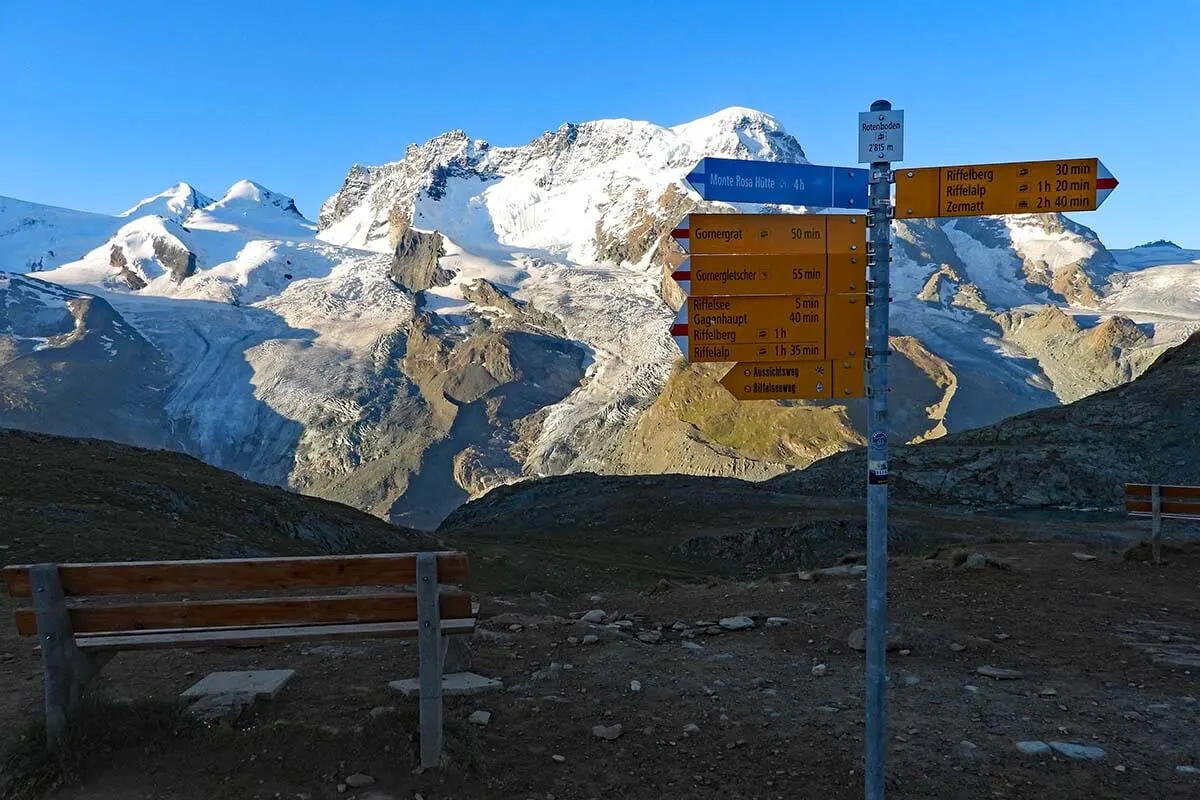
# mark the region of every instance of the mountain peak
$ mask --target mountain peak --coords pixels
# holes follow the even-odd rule
[[[273,194],[269,189],[254,181],[247,179],[240,179],[231,185],[222,197],[222,201],[237,199],[248,200],[252,202],[262,202],[263,198]]]
[[[675,127],[676,129],[687,126],[703,125],[726,126],[735,126],[745,124],[760,124],[769,126],[780,131],[784,130],[782,124],[773,116],[765,112],[742,106],[731,106]]]
[[[247,179],[241,179],[232,184],[219,201],[210,204],[208,208],[212,210],[221,209],[246,209],[257,206],[269,206],[277,208],[285,212],[301,216],[292,198],[273,191],[254,181]]]
[[[169,187],[158,194],[144,198],[116,216],[121,217],[135,217],[149,215],[155,215],[181,222],[194,210],[212,203],[212,199],[199,192],[187,182],[180,182]]]
[[[341,190],[323,203],[317,220],[325,242],[388,251],[396,225],[412,225],[473,238],[481,231],[459,227],[478,212],[459,213],[464,192],[479,191],[481,181],[491,185],[506,181],[504,189],[468,202],[467,208],[484,210],[493,217],[493,242],[546,249],[586,261],[594,258],[639,260],[656,242],[646,231],[630,236],[656,201],[648,201],[666,185],[672,185],[704,156],[792,163],[808,163],[801,146],[772,115],[738,105],[682,125],[667,127],[649,121],[621,118],[564,123],[521,146],[492,146],[456,128],[419,145],[409,145],[402,160],[375,167],[354,167],[347,175]]]
[[[776,118],[764,112],[742,106],[732,106],[693,121],[674,126],[670,130],[697,150],[710,155],[761,160],[807,163],[807,159],[798,141],[790,135]]]

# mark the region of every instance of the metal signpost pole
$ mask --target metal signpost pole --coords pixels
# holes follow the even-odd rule
[[[675,318],[670,332],[689,363],[738,362],[720,381],[738,399],[828,399],[869,396],[868,427],[865,779],[866,800],[883,800],[885,791],[888,510],[888,390],[890,274],[890,228],[892,219],[1095,210],[1119,183],[1098,158],[908,169],[897,175],[891,165],[904,161],[904,112],[881,99],[859,114],[859,164],[870,164],[868,169],[704,157],[684,179],[701,198],[713,201],[792,204],[858,211],[865,208],[869,219],[867,300],[869,305],[865,388],[858,368],[862,339],[857,243],[862,241],[856,215],[794,215],[688,214],[670,234],[690,257],[671,275],[690,297]],[[712,278],[730,265],[743,277],[730,285]],[[709,312],[739,308],[730,323]],[[855,225],[853,235],[835,235],[835,226]],[[891,183],[897,183],[895,210],[891,201]]]
[[[891,179],[890,161],[881,160],[870,163],[870,249],[868,259],[871,280],[869,317],[868,430],[867,542],[866,665],[865,795],[868,800],[883,800],[885,784],[886,710],[887,561],[888,479],[888,385],[890,265]],[[872,103],[871,112],[890,112],[891,102],[881,100]]]

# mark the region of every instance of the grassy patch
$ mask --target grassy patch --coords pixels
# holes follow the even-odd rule
[[[1190,541],[1189,542],[1173,543],[1163,542],[1161,546],[1161,554],[1164,560],[1172,556],[1200,553],[1200,542]],[[1152,561],[1152,549],[1150,540],[1142,540],[1122,552],[1123,559],[1127,561],[1148,562]]]
[[[700,365],[685,367],[677,365],[657,403],[671,410],[682,421],[693,425],[713,441],[735,449],[749,457],[802,467],[828,453],[828,443],[853,443],[858,438],[849,427],[843,406],[790,405],[768,402],[739,402],[717,382],[728,367]]]
[[[87,698],[75,718],[58,753],[52,753],[47,749],[44,720],[40,718],[28,723],[15,742],[0,760],[0,800],[30,800],[41,797],[61,785],[80,782],[90,761],[102,761],[105,755],[130,745],[160,742],[165,737],[177,736],[185,722],[179,714],[177,703],[152,700],[132,702],[112,702],[97,698]]]
[[[609,534],[606,538],[574,539],[558,536],[517,536],[457,542],[470,553],[471,564],[470,586],[473,590],[487,592],[545,592],[559,596],[569,596],[593,590],[600,586],[646,590],[662,578],[687,581],[698,580],[711,574],[710,565],[683,561],[669,549],[669,544],[652,538]]]
[[[54,755],[47,750],[43,721],[30,722],[0,760],[0,800],[40,800],[60,787],[91,784],[114,772],[151,775],[165,770],[182,782],[215,769],[226,774],[219,797],[248,797],[259,790],[261,778],[317,783],[361,768],[356,765],[388,763],[406,775],[419,763],[420,728],[418,703],[410,701],[396,703],[393,693],[381,692],[367,699],[387,710],[380,714],[364,714],[354,725],[334,726],[322,720],[279,718],[274,709],[258,703],[230,722],[203,723],[182,710],[178,703],[154,700],[119,702],[90,699],[80,711],[61,750]],[[480,731],[456,713],[448,713],[443,725],[443,766],[453,771],[479,773],[485,768]],[[245,764],[247,754],[254,763]]]
[[[40,797],[60,784],[63,772],[60,762],[47,751],[43,721],[39,720],[26,724],[14,743],[0,760],[0,800],[23,800]]]

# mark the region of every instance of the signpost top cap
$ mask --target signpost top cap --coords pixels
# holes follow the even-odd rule
[[[872,111],[886,111],[892,108],[890,101],[882,100],[883,99],[872,102],[870,109]]]

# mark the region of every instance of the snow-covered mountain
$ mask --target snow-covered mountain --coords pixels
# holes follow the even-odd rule
[[[0,425],[67,435],[113,439],[149,447],[173,446],[163,408],[167,386],[166,363],[153,346],[102,299],[30,277],[0,273]]]
[[[148,215],[156,215],[177,222],[181,222],[197,209],[212,204],[212,199],[200,193],[187,183],[181,182],[158,194],[143,199],[117,216],[122,217],[138,217]]]
[[[1170,241],[1159,240],[1125,250],[1116,250],[1112,251],[1118,265],[1123,269],[1131,270],[1162,265],[1178,265],[1188,263],[1200,263],[1200,250],[1185,249]]]
[[[776,120],[755,110],[733,108],[674,128],[623,119],[567,124],[521,147],[496,147],[456,130],[407,149],[402,160],[379,166],[355,166],[312,224],[288,197],[240,180],[215,202],[182,183],[112,218],[0,199],[0,271],[39,273],[21,284],[48,288],[7,294],[12,308],[66,305],[94,295],[144,341],[154,377],[125,382],[135,402],[157,406],[144,435],[253,478],[348,502],[405,524],[430,527],[469,496],[524,476],[583,470],[606,472],[675,471],[765,478],[861,442],[866,412],[861,403],[736,403],[717,383],[724,366],[684,366],[667,330],[681,293],[665,276],[682,257],[667,235],[678,219],[697,205],[679,180],[704,155],[804,162],[802,146]],[[1185,264],[1136,269],[1150,254],[1114,258],[1089,229],[1056,215],[895,222],[893,435],[901,442],[924,439],[1107,389],[1140,373],[1164,348],[1200,326],[1199,275]],[[0,349],[10,340],[12,365],[34,356],[35,318],[45,310],[0,318]],[[30,425],[29,406],[18,394],[0,398],[0,424]],[[72,422],[69,402],[35,416],[44,431]],[[94,358],[83,352],[67,366],[83,376]],[[99,338],[85,320],[77,338]]]
[[[108,237],[122,225],[121,220],[110,216],[55,207],[0,196],[0,271],[20,274],[39,271],[76,260]]]

